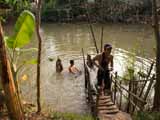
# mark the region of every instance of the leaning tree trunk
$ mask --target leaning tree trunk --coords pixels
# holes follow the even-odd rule
[[[41,112],[40,96],[40,72],[41,68],[40,70],[41,58],[41,47],[42,41],[40,33],[40,26],[41,16],[40,18],[41,12],[41,0],[38,0],[37,3],[36,18],[36,29],[38,40],[38,54],[37,61],[38,59],[37,68],[37,111],[38,113]]]
[[[0,62],[1,80],[2,84],[5,94],[6,105],[8,110],[9,116],[11,120],[24,120],[24,116],[23,111],[21,107],[21,102],[19,98],[18,100],[18,96],[14,82],[13,77],[11,70],[10,64],[8,59],[6,50],[4,42],[3,32],[2,27],[0,22]]]
[[[156,48],[157,46],[156,53],[156,77],[155,92],[154,101],[153,110],[158,111],[160,111],[160,38],[159,29],[159,25],[158,21],[159,23],[157,12],[157,7],[156,0],[153,0],[153,11],[154,25],[154,29],[156,41],[156,46],[157,44]]]

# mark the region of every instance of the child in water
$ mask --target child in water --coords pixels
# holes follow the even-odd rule
[[[56,62],[56,71],[57,73],[61,73],[63,70],[63,66],[61,62],[61,59],[59,57]]]
[[[77,73],[81,74],[81,72],[74,64],[74,60],[70,60],[70,65],[68,69],[70,73],[74,74],[78,74]]]

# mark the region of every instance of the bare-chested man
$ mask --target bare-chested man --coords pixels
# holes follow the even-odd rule
[[[74,60],[70,60],[70,65],[68,69],[70,73],[74,74],[81,73],[81,72],[74,64]]]
[[[110,73],[109,73],[112,69],[113,71],[113,56],[111,54],[112,46],[109,44],[105,44],[104,47],[104,51],[100,54],[96,55],[93,59],[94,62],[99,69],[97,74],[98,84],[100,86],[102,86],[103,79],[104,81],[104,89],[106,89],[110,90],[111,86]]]

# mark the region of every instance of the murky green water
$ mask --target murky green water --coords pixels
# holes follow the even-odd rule
[[[43,24],[41,32],[42,33],[43,41],[42,49],[41,80],[42,104],[49,107],[51,109],[59,111],[68,112],[84,113],[88,112],[88,107],[86,101],[84,90],[84,76],[82,75],[76,78],[74,76],[70,76],[68,72],[69,60],[71,59],[75,59],[75,63],[83,72],[83,65],[81,49],[84,48],[85,54],[89,53],[90,54],[95,54],[95,50],[90,31],[87,24]],[[150,26],[138,25],[133,25],[111,24],[106,24],[104,27],[104,43],[109,43],[113,45],[113,50],[112,54],[114,55],[114,70],[117,71],[122,76],[128,64],[130,64],[130,59],[134,59],[130,53],[136,52],[138,57],[135,62],[137,66],[140,66],[141,60],[147,61],[148,58],[154,58],[154,47],[155,45],[152,28]],[[27,74],[29,80],[25,81],[21,81],[23,97],[28,100],[35,102],[36,100],[36,64],[31,66],[27,66],[21,71],[20,75]],[[65,69],[61,74],[56,74],[55,69],[55,62],[58,56],[61,58]],[[97,42],[99,49],[100,47],[100,41],[101,25],[97,24],[94,24],[94,29]],[[30,46],[35,46],[36,41],[34,40]],[[53,59],[53,61],[49,61],[49,57]],[[96,75],[92,76],[96,78]],[[32,55],[34,58],[35,54]]]

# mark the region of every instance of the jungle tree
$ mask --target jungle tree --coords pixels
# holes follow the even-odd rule
[[[4,40],[2,27],[0,22],[0,49],[1,47],[0,52],[0,60],[1,68],[0,66],[1,76],[1,80],[4,91],[5,92],[6,104],[8,111],[10,119],[17,120],[23,120],[24,118],[23,110],[22,110],[20,98],[19,100],[18,96],[14,82],[9,61],[7,54],[5,45]]]
[[[15,67],[15,63],[14,59],[17,58],[16,53],[15,55],[16,52],[20,53],[23,47],[30,42],[31,37],[34,31],[35,22],[34,17],[34,16],[31,12],[27,11],[23,11],[18,18],[18,19],[13,30],[13,35],[12,35],[8,37],[4,40],[2,28],[2,25],[0,28],[1,28],[0,35],[0,49],[1,47],[0,56],[1,65],[0,69],[1,73],[2,83],[6,98],[6,105],[9,113],[9,117],[14,120],[14,119],[19,120],[23,120],[23,110],[20,97],[19,96],[17,78],[17,74],[22,65]],[[7,50],[10,50],[7,53],[6,48],[7,46]],[[30,63],[31,63],[31,61],[27,61]],[[24,65],[26,62],[22,64]],[[6,42],[5,44],[3,43]]]
[[[153,11],[154,25],[154,29],[156,41],[156,46],[157,44],[156,49],[157,47],[156,52],[156,78],[155,91],[154,102],[153,109],[156,111],[160,111],[160,40],[159,27],[159,23],[158,23],[159,21],[157,11],[157,5],[156,0],[153,0]]]

